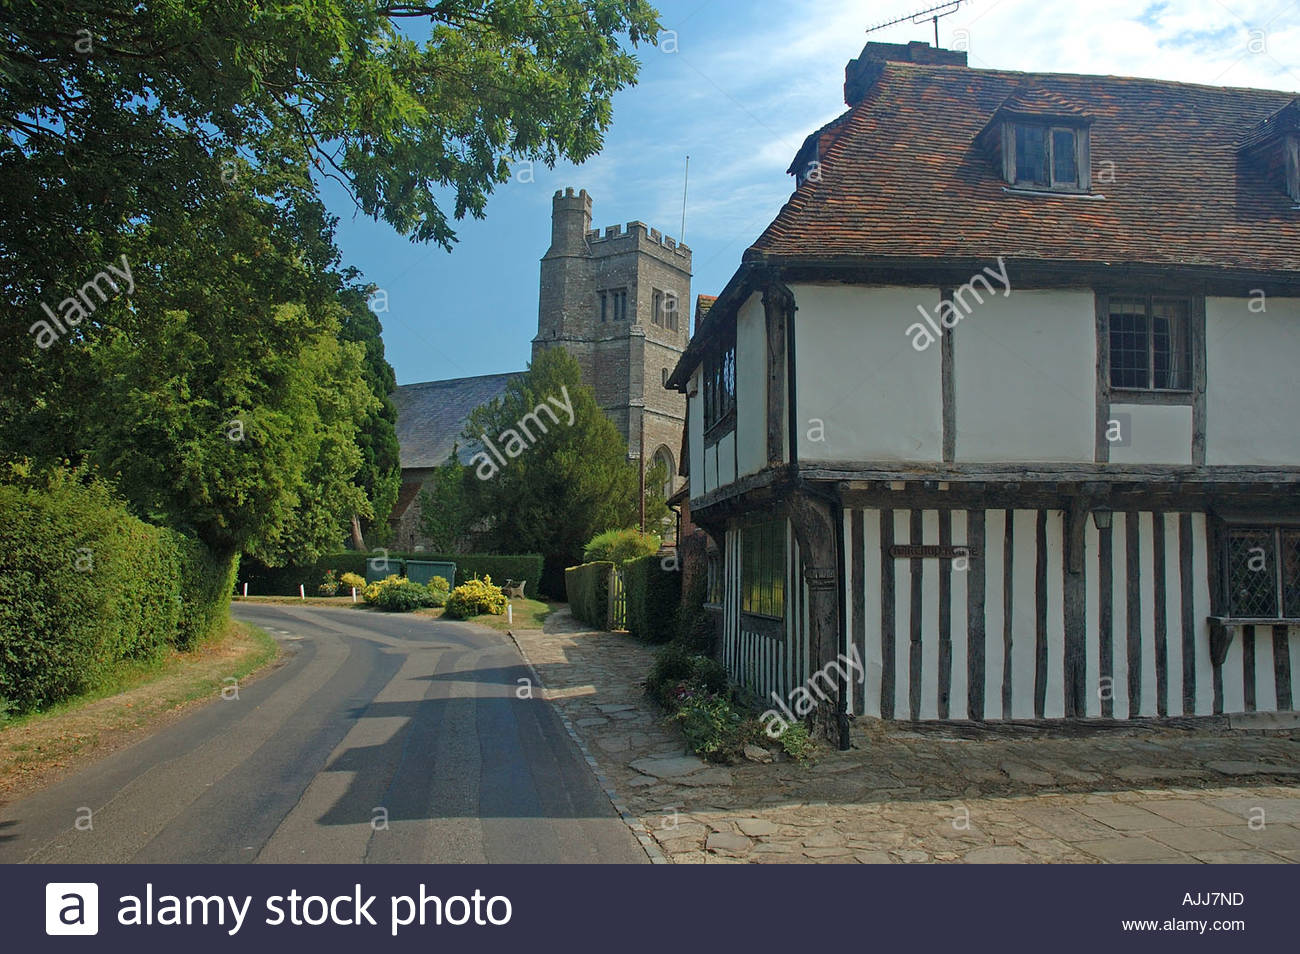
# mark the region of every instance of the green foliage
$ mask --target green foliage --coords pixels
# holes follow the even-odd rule
[[[481,580],[473,579],[453,590],[445,603],[445,615],[454,619],[468,619],[482,614],[500,615],[504,613],[508,601],[500,587],[492,584],[490,576]]]
[[[727,696],[710,693],[696,693],[684,697],[673,717],[681,726],[693,750],[698,754],[712,759],[723,760],[732,755],[744,745],[752,733],[743,714],[733,704]]]
[[[215,554],[199,540],[180,534],[171,534],[176,546],[179,571],[179,614],[175,644],[178,649],[187,650],[203,643],[214,636],[229,617],[229,607],[239,561],[237,556]]]
[[[0,446],[7,455],[91,463],[116,479],[135,514],[194,534],[218,554],[248,553],[267,563],[306,562],[341,543],[355,516],[382,536],[399,480],[390,376],[367,292],[341,264],[318,184],[326,176],[339,182],[362,210],[416,239],[452,245],[451,216],[483,215],[489,193],[512,176],[514,162],[582,161],[599,150],[616,91],[634,82],[638,61],[622,43],[654,42],[656,13],[644,0],[505,0],[397,7],[368,0],[326,0],[305,4],[152,2],[136,4],[75,0],[48,6],[24,0],[6,5],[0,113],[0,277],[20,330],[124,255],[134,278],[47,351],[22,332],[0,337]]]
[[[817,746],[805,724],[801,722],[785,723],[778,740],[783,750],[791,758],[802,763],[809,761],[816,750]]]
[[[450,551],[456,547],[470,525],[470,515],[466,498],[466,480],[469,474],[459,460],[457,451],[454,447],[452,453],[443,465],[433,471],[420,495],[421,530],[430,540],[435,549]]]
[[[444,607],[449,597],[451,588],[449,582],[444,578],[440,576],[434,576],[427,585],[428,590],[432,601],[432,605],[436,607]]]
[[[570,606],[570,611],[575,619],[597,629],[607,630],[611,627],[609,604],[610,577],[615,568],[613,562],[599,561],[566,568],[565,573],[566,598]]]
[[[362,365],[365,382],[376,402],[360,422],[355,439],[362,456],[362,464],[354,480],[365,493],[370,505],[371,517],[366,523],[365,531],[372,539],[371,544],[380,542],[387,529],[387,520],[397,499],[401,482],[400,449],[396,433],[397,412],[390,396],[396,388],[395,374],[385,357],[381,323],[369,304],[369,298],[377,289],[373,286],[363,287],[349,284],[339,293],[343,308],[340,333],[342,340],[359,343],[364,349]]]
[[[662,540],[656,533],[642,533],[635,528],[620,530],[607,530],[597,534],[589,540],[584,549],[583,558],[585,562],[608,561],[621,565],[632,559],[657,553],[662,545]]]
[[[656,652],[655,661],[645,683],[647,692],[666,708],[672,709],[685,689],[700,692],[723,694],[728,690],[728,680],[726,672],[721,664],[709,657],[693,653],[676,643],[669,643]]]
[[[359,594],[363,593],[366,587],[366,582],[363,576],[353,572],[345,572],[339,578],[339,590],[337,595],[345,595],[350,596],[354,588]]]
[[[0,485],[0,694],[17,712],[40,708],[100,685],[122,662],[154,659],[170,645],[186,648],[201,640],[222,617],[229,594],[229,563],[212,558],[198,542],[133,518],[102,482],[84,480],[80,475],[55,472],[42,480]]]
[[[336,576],[335,571],[331,569],[326,571],[323,581],[317,587],[317,594],[323,597],[334,597],[338,595],[339,588],[341,584],[339,580]]]
[[[583,383],[577,360],[559,347],[540,351],[527,372],[511,381],[504,395],[472,412],[463,436],[476,447],[484,433],[493,438],[515,428],[542,403],[555,407],[550,398],[571,410],[556,409],[558,424],[545,415],[538,415],[547,430],[532,426],[533,441],[523,453],[498,467],[483,450],[467,466],[474,476],[465,482],[467,498],[473,520],[492,518],[486,540],[488,549],[520,548],[543,554],[549,575],[580,562],[584,544],[605,527],[626,527],[638,521],[639,476],[636,465],[627,459],[627,446],[614,424],[597,405],[593,389]],[[668,511],[660,497],[647,504],[647,520],[650,526]],[[543,583],[549,593],[557,581]]]
[[[626,600],[626,625],[631,635],[646,642],[665,643],[673,639],[677,633],[678,613],[681,600],[681,572],[675,568],[665,570],[662,559],[655,554],[630,560],[623,566]]]
[[[434,606],[432,595],[426,587],[407,580],[400,579],[389,585],[379,585],[374,604],[381,610],[387,612],[410,612],[420,608]]]
[[[391,574],[383,579],[367,584],[362,594],[364,601],[370,605],[378,605],[379,598],[384,589],[401,585],[406,582],[398,574]]]

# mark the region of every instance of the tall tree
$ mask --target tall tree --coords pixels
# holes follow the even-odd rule
[[[359,513],[352,515],[353,545],[356,550],[365,549],[363,534],[375,531],[375,542],[382,542],[388,518],[397,499],[401,482],[400,449],[396,434],[397,414],[391,396],[397,384],[393,370],[385,358],[382,328],[378,317],[368,304],[375,287],[347,283],[340,293],[344,308],[341,331],[343,340],[359,343],[364,349],[363,370],[364,381],[377,402],[358,428],[357,441],[363,461],[356,480],[366,495],[372,517],[364,522]]]
[[[457,450],[453,450],[447,461],[432,473],[420,495],[420,530],[431,540],[433,551],[445,553],[454,552],[470,526],[471,517],[466,492],[466,482],[471,475],[460,462]]]
[[[637,61],[620,43],[653,41],[657,17],[645,0],[446,0],[433,4],[338,0],[283,4],[240,0],[0,0],[0,303],[9,318],[0,337],[0,454],[94,461],[118,474],[136,508],[195,527],[217,548],[242,547],[271,559],[317,550],[354,515],[380,518],[393,484],[381,358],[339,266],[332,225],[318,198],[322,176],[341,181],[360,209],[420,241],[452,246],[451,217],[482,216],[488,197],[517,161],[585,160],[599,149],[615,92],[634,81]],[[43,312],[124,255],[136,271],[132,289],[95,309],[48,348],[32,332]],[[212,443],[213,428],[245,414],[261,463],[235,455],[237,441]]]
[[[543,350],[523,375],[511,381],[505,394],[471,413],[464,435],[476,452],[468,467],[472,475],[465,481],[472,515],[489,526],[488,542],[494,549],[515,552],[540,552],[546,558],[549,572],[580,561],[584,544],[598,531],[638,525],[639,473],[617,428],[597,405],[593,388],[583,384],[578,362],[561,348]],[[660,493],[647,500],[647,524],[652,525],[668,512]],[[544,404],[551,413],[538,410]]]

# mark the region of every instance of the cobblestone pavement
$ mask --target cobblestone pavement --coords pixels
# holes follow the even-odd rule
[[[518,631],[513,634],[563,716],[587,749],[599,776],[653,855],[678,863],[799,862],[866,863],[964,862],[969,863],[1070,862],[1300,863],[1300,730],[1121,729],[1068,738],[987,733],[959,739],[948,731],[875,722],[855,724],[851,751],[823,750],[810,766],[778,758],[769,764],[710,765],[688,754],[682,735],[641,687],[654,653],[625,635],[586,631],[563,609],[547,620],[546,631]]]

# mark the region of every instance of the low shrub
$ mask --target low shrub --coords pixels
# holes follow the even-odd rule
[[[363,593],[367,585],[364,577],[356,573],[346,572],[341,575],[339,579],[339,587],[342,595],[350,595],[354,588],[359,594]]]
[[[427,585],[428,590],[432,601],[432,605],[438,607],[444,607],[450,595],[450,586],[447,580],[440,576],[434,576]]]
[[[433,598],[427,587],[407,580],[399,579],[390,585],[387,580],[378,585],[378,590],[374,603],[382,612],[411,612],[417,609],[433,605]]]
[[[583,558],[586,563],[605,561],[621,564],[633,559],[657,553],[661,546],[661,537],[652,533],[643,533],[636,529],[607,530],[594,536],[584,548]]]
[[[600,561],[567,568],[565,572],[566,597],[572,614],[575,619],[597,629],[606,630],[611,628],[609,597],[610,576],[616,565],[608,561]]]
[[[490,576],[480,580],[475,579],[455,588],[447,599],[445,606],[445,615],[455,619],[467,619],[483,614],[498,615],[504,614],[508,600],[500,588],[492,584]]]
[[[335,570],[327,570],[324,575],[324,579],[317,587],[317,594],[323,597],[335,597],[338,593],[340,584],[335,574]]]
[[[777,740],[786,754],[797,761],[802,762],[808,761],[816,750],[816,743],[812,738],[806,725],[800,721],[793,723],[786,723]]]
[[[753,725],[726,695],[704,692],[690,693],[683,697],[674,715],[695,752],[711,759],[722,760],[729,758],[744,745],[753,734]]]
[[[383,589],[403,583],[404,579],[396,574],[391,574],[381,580],[366,584],[362,594],[364,601],[370,605],[377,605],[379,597]]]

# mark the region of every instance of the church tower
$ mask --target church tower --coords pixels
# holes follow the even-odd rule
[[[675,490],[686,408],[684,395],[662,387],[689,341],[691,249],[638,221],[591,230],[592,201],[587,192],[568,189],[553,196],[551,245],[541,260],[538,333],[533,340],[534,357],[543,348],[561,346],[574,355],[582,369],[584,381],[594,387],[597,401],[627,440],[632,457],[641,454],[641,435],[643,431],[647,468],[660,460],[668,466],[669,488]]]

